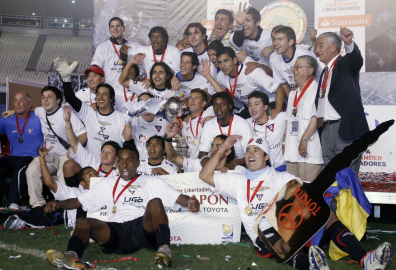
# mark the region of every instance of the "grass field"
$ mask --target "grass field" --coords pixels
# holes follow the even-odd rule
[[[243,235],[240,243],[251,245],[249,247],[234,245],[202,245],[198,246],[192,245],[186,245],[180,246],[172,245],[173,262],[172,269],[201,269],[205,270],[218,269],[270,269],[291,269],[288,264],[278,264],[272,259],[259,258],[254,252],[252,244],[247,236]],[[38,230],[25,229],[25,230],[12,231],[0,230],[0,269],[8,270],[11,269],[55,269],[45,260],[45,253],[47,249],[53,248],[62,250],[66,250],[70,231],[65,229],[61,224],[53,228]],[[136,262],[132,261],[126,261],[111,263],[98,263],[97,269],[159,269],[154,262],[154,257],[155,251],[146,250],[142,250],[132,255],[140,260]],[[95,243],[91,243],[84,253],[83,260],[93,263],[95,259],[108,261],[121,258],[123,256],[117,255],[108,255],[100,254],[102,248]],[[362,241],[363,246],[368,250],[374,250],[381,242],[388,241],[396,248],[396,234],[380,234],[376,236],[381,240],[373,239],[366,239]],[[358,264],[347,262],[352,259],[347,257],[337,261],[331,261],[328,256],[329,265],[331,269],[362,269]],[[368,226],[372,229],[376,229],[393,231],[396,230],[396,224],[388,224],[371,222]],[[396,269],[396,263],[394,260],[387,269]],[[209,258],[211,260],[199,260],[197,256]],[[230,255],[229,263],[225,259],[225,255]],[[21,258],[10,258],[8,257],[21,255]],[[252,266],[253,261],[257,266]],[[328,255],[328,249],[324,250]]]

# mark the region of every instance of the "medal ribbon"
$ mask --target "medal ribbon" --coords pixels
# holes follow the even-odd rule
[[[231,115],[229,126],[228,133],[227,137],[228,136],[230,136],[231,129],[233,120],[233,115]],[[221,134],[224,135],[222,131],[220,123],[218,123]]]
[[[232,89],[231,81],[229,78],[230,90],[231,96],[234,98],[235,93],[237,84],[238,74],[238,67],[237,65],[236,76],[235,74],[234,88]]]
[[[265,127],[265,140],[267,140],[267,126],[269,118],[268,114],[267,116],[267,121]],[[254,130],[255,132],[256,121],[254,123]],[[256,133],[254,134],[257,136],[258,136]]]
[[[102,168],[102,166],[101,164],[97,172],[99,174]],[[113,171],[111,170],[104,176],[102,177],[106,177]]]
[[[199,116],[196,129],[196,136],[194,136],[191,124],[192,120],[191,118],[190,122],[190,129],[192,134],[194,138],[197,138],[198,136],[198,130],[201,117],[202,117],[203,112],[203,110]]]
[[[124,86],[124,90],[123,88],[124,91],[124,94],[125,102],[128,102],[128,100],[126,92],[126,88]],[[132,101],[135,95],[135,94],[134,92],[130,99],[130,101]]]
[[[311,78],[306,85],[302,91],[298,98],[297,97],[298,93],[297,91],[293,102],[293,107],[296,108],[301,99],[306,91],[309,87],[313,81],[315,79]]]
[[[117,49],[116,48],[115,44],[112,42],[112,44],[119,59],[120,59],[120,56]]]
[[[24,131],[27,123],[29,119],[30,115],[30,110],[27,116],[24,124],[22,129],[22,133],[20,130],[18,119],[18,116],[16,116],[16,124],[18,132],[18,133],[20,136],[21,138],[22,136]]]
[[[113,189],[113,199],[114,205],[115,205],[121,195],[132,183],[136,181],[139,175],[136,175],[134,178],[129,181],[129,182],[118,195],[115,201],[114,199],[115,193],[121,176],[119,176]]]
[[[119,59],[120,61],[120,56],[117,49],[116,48],[115,44],[112,42],[112,44]],[[128,101],[126,93],[126,90],[124,86],[123,91],[124,89],[124,95],[126,103]],[[134,94],[133,94],[130,100],[131,101],[133,100]]]
[[[325,77],[322,82],[321,89],[322,87],[322,92],[325,92],[326,90],[329,78],[331,75],[333,71],[333,68],[338,59],[338,56],[332,64]]]
[[[162,52],[162,56],[160,62],[163,62],[164,56],[165,56],[166,48],[165,46],[163,53]],[[153,48],[152,47],[153,54],[154,62],[157,63],[156,55]]]
[[[253,194],[251,198],[250,195],[250,181],[248,178],[247,189],[247,200],[249,204],[252,202],[256,194],[260,188],[264,181],[260,181],[256,188],[255,189]]]

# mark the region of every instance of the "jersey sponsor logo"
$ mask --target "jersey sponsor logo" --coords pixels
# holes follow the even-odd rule
[[[261,186],[258,191],[261,192],[265,190],[270,189],[269,187]],[[252,190],[253,191],[257,188],[255,187],[249,188]]]
[[[15,131],[12,131],[12,133],[17,133],[17,130],[13,130]]]
[[[246,45],[246,48],[253,51],[254,50],[258,49],[259,47],[251,45]]]
[[[144,201],[143,200],[141,197],[128,197],[130,198],[124,197],[124,201],[125,203],[132,202],[140,203]]]
[[[109,139],[109,135],[106,135],[102,133],[104,132],[106,128],[104,127],[100,127],[101,130],[98,132],[98,135],[102,136],[104,140],[108,140]]]
[[[27,129],[28,133],[31,134],[33,130],[34,129]]]
[[[131,185],[130,188],[137,189],[141,187],[138,185]]]
[[[155,125],[155,126],[157,130],[157,132],[161,132],[160,131],[162,127],[163,126],[159,126]]]
[[[257,199],[258,199],[260,202],[263,196],[263,194],[256,194]]]
[[[139,134],[139,142],[142,143],[143,143],[141,139],[144,138],[144,141],[148,140],[147,139],[145,135],[141,134]]]
[[[285,70],[284,73],[291,74],[293,74],[291,67],[290,69]]]
[[[241,88],[245,85],[243,84],[238,84],[237,83],[236,88]],[[239,91],[240,91],[240,90],[239,89]]]
[[[270,124],[272,125],[268,125],[267,128],[272,131],[271,132],[275,131],[274,130],[274,124]]]
[[[102,121],[98,121],[99,124],[103,126],[107,126],[112,124]]]
[[[101,207],[101,209],[107,209],[107,205],[103,205],[105,206]]]

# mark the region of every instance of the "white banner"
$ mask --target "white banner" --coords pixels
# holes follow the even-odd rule
[[[354,40],[358,46],[364,59],[365,59],[365,27],[371,26],[371,14],[366,14],[365,9],[365,0],[344,1],[334,0],[315,0],[315,27],[318,31],[318,35],[325,32],[339,32],[341,27],[345,27],[352,30],[354,35]],[[365,68],[364,64],[360,72],[365,72]],[[344,48],[342,48],[342,54],[346,54]]]
[[[368,150],[362,155],[362,162],[360,167],[360,171],[365,172],[396,172],[396,162],[395,158],[396,152],[396,145],[394,142],[396,135],[396,125],[393,125],[387,132],[383,134],[375,144],[368,148]],[[364,105],[367,120],[370,130],[372,130],[381,123],[391,119],[396,119],[396,106],[376,105]]]
[[[241,234],[241,222],[236,201],[227,197],[216,194],[211,191],[210,186],[199,179],[199,173],[184,173],[182,174],[161,176],[167,183],[184,194],[190,196],[195,195],[201,204],[199,213],[191,213],[185,208],[180,208],[177,212],[166,210],[168,216],[171,233],[171,244],[194,244],[198,245],[205,244],[221,244],[222,241],[233,242],[239,242]],[[105,206],[100,211],[94,212],[88,212],[87,217],[99,219],[103,221],[107,221],[107,211]],[[91,178],[91,187],[98,182],[102,178]]]

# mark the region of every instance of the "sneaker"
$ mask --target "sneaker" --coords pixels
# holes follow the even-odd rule
[[[49,263],[54,266],[61,269],[86,269],[85,264],[82,262],[80,260],[74,253],[75,252],[64,252],[57,250],[53,249],[49,249],[46,253],[46,256]]]
[[[309,249],[309,256],[310,270],[330,270],[330,269],[327,263],[326,256],[323,250],[318,247],[319,246],[312,245]]]
[[[392,248],[390,244],[391,243],[385,242],[381,244],[380,244],[377,249],[370,252],[366,254],[366,256],[362,258],[363,263],[362,268],[363,266],[365,270],[381,270],[386,268],[389,264],[392,258]]]
[[[172,257],[170,248],[168,245],[164,245],[160,247],[159,248],[155,256],[155,263],[163,266],[170,267],[172,263]]]
[[[20,206],[19,205],[15,203],[11,203],[8,208],[12,210],[20,210]]]
[[[12,215],[5,221],[4,225],[6,229],[12,230],[16,230],[24,228],[26,223],[16,215]]]

